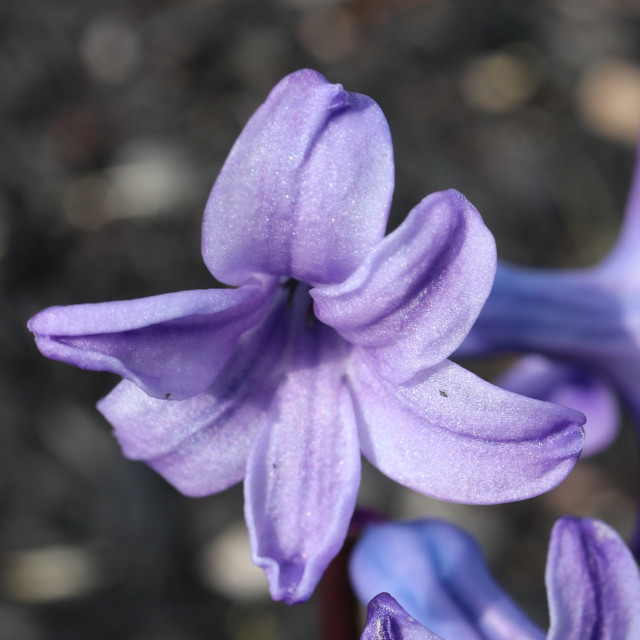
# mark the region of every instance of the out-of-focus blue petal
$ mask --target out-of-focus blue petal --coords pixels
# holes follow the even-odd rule
[[[585,441],[582,453],[582,457],[598,453],[608,447],[616,437],[620,424],[620,416],[617,398],[610,385],[588,367],[555,360],[537,355],[529,355],[521,358],[498,378],[494,380],[495,384],[507,390],[534,398],[573,408],[586,415],[587,421],[585,425]]]
[[[428,630],[405,611],[394,598],[387,593],[381,593],[371,600],[368,605],[366,625],[360,640],[442,640],[442,638]]]
[[[177,400],[189,398],[206,390],[226,363],[241,335],[263,318],[272,299],[276,282],[254,280],[237,289],[219,289],[186,291],[133,300],[48,308],[34,316],[28,323],[29,329],[34,333],[39,350],[47,357],[86,369],[111,371],[136,384],[147,394],[155,398]]]
[[[587,271],[528,269],[499,262],[492,290],[487,301],[469,335],[458,351],[459,356],[483,355],[498,351],[536,352],[551,356],[588,362],[598,367],[626,354],[634,343],[632,331],[635,322],[640,321],[640,299],[633,308],[626,306],[623,300]]]
[[[393,522],[370,526],[356,544],[350,562],[351,579],[358,598],[366,603],[379,591],[388,591],[408,613],[424,625],[447,640],[542,640],[546,635],[528,619],[495,582],[489,572],[479,547],[473,538],[455,526],[438,520],[422,520],[397,524]]]
[[[582,446],[584,417],[573,410],[510,393],[484,381],[468,371],[448,361],[427,370],[420,381],[409,385],[392,385],[376,374],[365,355],[355,348],[350,359],[349,378],[352,386],[362,453],[381,471],[398,482],[422,493],[450,501],[485,504],[518,500],[540,494],[554,487],[570,472],[578,458]]]
[[[383,377],[397,383],[406,381],[425,368],[440,362],[451,354],[464,338],[481,309],[491,288],[495,269],[495,243],[476,208],[456,190],[431,194],[414,208],[402,225],[383,240],[347,280],[337,285],[317,287],[310,292],[315,301],[315,313],[324,322],[333,327],[349,342],[363,347]]]
[[[311,284],[340,282],[350,275],[383,236],[393,189],[394,173],[391,139],[384,115],[374,101],[363,95],[345,92],[341,86],[330,84],[317,71],[303,70],[287,76],[272,91],[265,102],[251,118],[238,138],[214,185],[207,204],[203,224],[202,249],[205,262],[214,276],[227,284],[243,284],[252,274],[261,273],[290,277]]]
[[[600,520],[565,517],[558,520],[552,532],[547,565],[546,578],[551,624],[547,640],[583,640],[590,638],[601,640],[629,640],[640,638],[640,577],[637,566],[631,554],[616,532]]]
[[[258,436],[249,459],[245,484],[245,513],[250,535],[254,563],[265,569],[270,585],[272,597],[290,604],[306,600],[311,594],[326,567],[343,545],[355,505],[360,479],[360,454],[352,403],[344,378],[344,357],[347,346],[331,329],[316,322],[312,328],[305,325],[303,313],[301,321],[294,330],[288,349],[286,375],[277,392],[265,425]],[[312,302],[305,291],[306,305]]]

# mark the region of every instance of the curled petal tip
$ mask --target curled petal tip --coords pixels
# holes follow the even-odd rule
[[[45,356],[85,369],[109,371],[133,382],[149,395],[161,399],[182,400],[201,393],[211,384],[226,363],[242,334],[257,324],[265,315],[272,301],[276,285],[274,280],[254,279],[239,288],[184,291],[132,300],[49,308],[34,316],[27,325],[35,334],[37,346]]]
[[[476,504],[487,504],[520,500],[544,493],[561,482],[577,462],[584,438],[584,416],[576,411],[527,398],[502,390],[448,361],[426,371],[421,381],[408,385],[392,385],[375,374],[364,355],[354,350],[351,359],[351,379],[358,408],[360,439],[363,454],[383,473],[408,487],[439,499]]]

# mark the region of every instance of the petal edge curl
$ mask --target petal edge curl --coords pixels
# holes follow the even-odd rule
[[[243,335],[227,364],[207,391],[182,401],[168,401],[149,397],[130,381],[123,381],[108,395],[98,402],[98,409],[111,424],[125,456],[144,461],[186,496],[201,496],[219,492],[243,479],[250,450],[261,427],[282,374],[279,362],[286,343],[290,315],[281,303],[284,295],[281,291],[269,316],[257,327]]]
[[[142,299],[47,308],[30,319],[28,327],[34,333],[39,350],[47,357],[90,370],[101,370],[113,372],[134,383],[150,396],[161,399],[182,400],[202,392],[209,386],[226,363],[241,335],[265,316],[276,286],[274,281],[254,280],[237,289],[216,289],[185,291],[148,297]]]
[[[361,266],[345,281],[336,285],[315,287],[311,292],[317,317],[334,328],[349,342],[363,347],[382,376],[394,383],[406,382],[418,372],[444,360],[459,346],[477,317],[490,291],[496,267],[495,242],[477,210],[463,195],[454,190],[431,194],[415,207],[400,226],[377,245]]]
[[[571,470],[579,457],[584,437],[582,427],[584,416],[573,410],[512,394],[486,382],[456,364],[446,361],[424,372],[423,380],[407,385],[392,385],[377,375],[360,349],[354,349],[350,359],[350,378],[359,427],[361,449],[366,458],[387,476],[412,489],[443,500],[473,504],[489,504],[520,500],[543,493],[559,484]]]

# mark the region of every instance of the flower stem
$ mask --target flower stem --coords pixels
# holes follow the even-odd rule
[[[349,560],[353,548],[364,527],[368,524],[385,521],[386,517],[372,511],[363,509],[357,509],[352,518],[346,540],[341,550],[329,565],[319,585],[319,603],[321,618],[321,640],[357,640],[360,636],[361,629],[363,622],[360,618],[358,603],[350,582],[348,570]]]

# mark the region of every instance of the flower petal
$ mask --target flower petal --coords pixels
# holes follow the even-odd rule
[[[364,356],[356,349],[352,352],[350,376],[358,420],[361,449],[370,462],[392,479],[413,489],[441,499],[478,504],[487,504],[519,500],[545,492],[558,484],[569,472],[577,460],[582,445],[584,416],[572,410],[520,396],[495,387],[455,364],[446,361],[426,371],[422,380],[411,385],[392,385],[376,375]]]
[[[396,600],[387,593],[380,593],[368,604],[366,625],[361,636],[361,640],[443,640],[441,638],[424,627],[412,617],[400,606]]]
[[[343,283],[331,286],[322,286],[312,290],[317,317],[337,330],[347,341],[364,347],[383,377],[393,382],[404,382],[423,369],[439,363],[453,352],[467,334],[490,292],[495,270],[495,242],[474,206],[458,192],[451,190],[430,195],[414,208],[402,225],[380,243],[357,270]]]
[[[504,389],[531,397],[576,409],[586,415],[585,440],[582,457],[597,453],[608,447],[615,438],[619,430],[620,418],[617,397],[609,385],[587,367],[554,360],[537,355],[523,356],[493,383]]]
[[[244,477],[249,451],[262,424],[282,374],[279,363],[287,338],[289,314],[283,306],[282,293],[277,296],[272,312],[261,324],[243,336],[227,364],[207,391],[185,400],[172,402],[149,397],[131,382],[124,381],[98,403],[98,408],[112,425],[125,455],[130,458],[144,460],[182,493],[192,496],[200,496],[218,492],[238,482]]]
[[[266,570],[273,598],[290,604],[306,600],[311,594],[326,567],[342,546],[355,505],[360,477],[360,456],[352,404],[345,384],[342,362],[346,345],[326,326],[303,329],[291,346],[291,359],[286,377],[277,392],[267,423],[259,435],[250,456],[245,483],[245,513],[251,539],[253,562]]]
[[[545,634],[529,620],[496,583],[489,572],[480,549],[475,540],[456,526],[437,520],[420,520],[413,522],[391,522],[370,526],[356,544],[351,556],[350,573],[353,586],[359,599],[365,603],[378,592],[387,591],[393,593],[399,604],[412,616],[444,638],[472,640],[544,640]]]
[[[146,393],[156,398],[179,400],[193,396],[205,390],[224,366],[242,333],[260,321],[264,316],[273,296],[275,282],[254,280],[241,288],[186,291],[133,300],[48,308],[33,317],[27,325],[35,335],[37,346],[45,356],[85,369],[111,371],[135,383]]]
[[[633,333],[638,323],[637,304],[625,309],[621,299],[602,282],[592,276],[594,272],[585,271],[529,269],[500,262],[497,269],[494,284],[488,299],[471,331],[457,352],[458,356],[474,356],[499,351],[513,351],[540,353],[555,357],[592,363],[595,368],[629,352],[639,353]]]
[[[242,284],[254,273],[264,273],[290,277],[308,283],[340,282],[355,269],[384,234],[394,182],[392,147],[387,123],[379,107],[369,97],[344,91],[341,86],[329,84],[318,72],[303,70],[287,76],[271,92],[266,101],[251,118],[238,138],[213,187],[204,216],[202,249],[205,262],[215,278],[228,284]]]
[[[557,521],[552,532],[547,564],[546,577],[551,624],[547,640],[583,640],[587,638],[610,640],[640,638],[640,577],[637,566],[630,552],[614,530],[600,520],[565,517]]]

